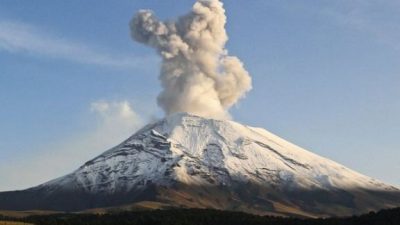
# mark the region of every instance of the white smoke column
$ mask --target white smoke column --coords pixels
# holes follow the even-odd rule
[[[227,51],[224,47],[228,39],[225,28],[226,18],[223,3],[218,0],[198,0],[194,5],[191,12],[184,16],[180,17],[175,21],[167,22],[160,21],[154,16],[152,11],[146,10],[139,11],[130,22],[131,35],[134,40],[155,48],[162,58],[162,65],[160,77],[162,84],[163,90],[158,97],[158,104],[163,108],[167,115],[177,112],[186,112],[200,116],[224,119],[229,117],[228,109],[232,106],[251,89],[251,78],[241,62],[237,57],[228,55]]]

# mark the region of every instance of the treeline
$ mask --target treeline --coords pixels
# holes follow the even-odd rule
[[[0,215],[0,221],[15,221],[16,219],[11,217]]]
[[[266,216],[259,216],[238,212],[223,211],[207,209],[184,209],[162,210],[135,212],[127,212],[115,214],[96,215],[92,214],[64,214],[41,216],[32,216],[24,218],[24,222],[28,222],[38,225],[215,225],[306,225],[400,225],[400,208],[396,209],[383,210],[379,212],[366,214],[366,215],[343,218],[313,219],[304,219],[286,218]]]

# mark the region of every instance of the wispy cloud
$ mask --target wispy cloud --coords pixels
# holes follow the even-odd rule
[[[395,49],[400,50],[400,44],[398,40],[400,39],[400,25],[398,22],[400,18],[400,5],[399,1],[394,1],[390,0],[386,1],[358,0],[349,1],[343,0],[344,1],[333,2],[337,4],[328,4],[328,6],[319,12],[331,19],[337,24],[348,28],[358,32],[362,32],[379,42],[383,43]]]
[[[26,156],[18,161],[12,163],[0,164],[0,191],[19,189],[30,187],[71,172],[86,161],[100,154],[104,151],[118,144],[131,135],[145,123],[144,119],[139,116],[128,101],[97,101],[90,104],[89,109],[93,115],[92,119],[89,123],[94,122],[95,124],[92,128],[85,132],[78,132],[74,136],[59,140],[47,146],[43,149],[35,151],[35,155]]]
[[[0,51],[6,51],[11,53],[15,53],[37,55],[55,58],[62,59],[78,63],[105,66],[119,68],[135,68],[151,65],[157,62],[156,58],[152,56],[142,57],[126,54],[120,54],[105,52],[93,46],[80,42],[58,37],[35,26],[28,24],[12,21],[0,21]]]

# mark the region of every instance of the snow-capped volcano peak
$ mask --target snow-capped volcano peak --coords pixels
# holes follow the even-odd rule
[[[233,181],[249,181],[282,188],[297,188],[306,189],[321,188],[325,189],[334,188],[355,188],[359,187],[383,190],[394,190],[394,188],[360,174],[332,161],[316,155],[286,141],[261,128],[248,127],[232,121],[226,121],[207,119],[183,113],[178,113],[145,127],[121,144],[88,162],[68,177],[68,179],[74,178],[78,185],[90,192],[102,191],[107,192],[113,192],[119,189],[129,190],[149,182],[162,185],[166,185],[177,181],[188,184],[205,185],[228,185]]]
[[[290,143],[263,129],[246,126],[232,121],[208,119],[179,112],[146,126],[122,143],[87,162],[73,173],[28,190],[32,192],[45,192],[47,196],[59,196],[61,192],[74,196],[87,196],[89,203],[83,202],[77,206],[74,204],[68,205],[68,209],[76,209],[132,203],[142,200],[160,202],[174,206],[197,207],[207,207],[240,210],[258,213],[273,212],[279,214],[291,213],[309,216],[318,215],[336,214],[338,209],[342,214],[358,213],[376,209],[400,205],[400,191],[394,187],[360,174],[332,161],[312,153]]]

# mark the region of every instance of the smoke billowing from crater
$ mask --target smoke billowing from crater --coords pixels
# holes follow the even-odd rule
[[[190,13],[181,17],[174,21],[159,21],[150,10],[140,10],[130,22],[131,34],[132,38],[157,50],[162,59],[162,64],[160,78],[163,90],[158,97],[158,103],[163,109],[167,115],[176,112],[186,112],[205,117],[220,118],[229,118],[228,109],[236,103],[251,89],[251,78],[240,60],[234,56],[230,56],[225,48],[228,37],[225,29],[226,19],[223,3],[218,0],[198,0],[194,5]]]

